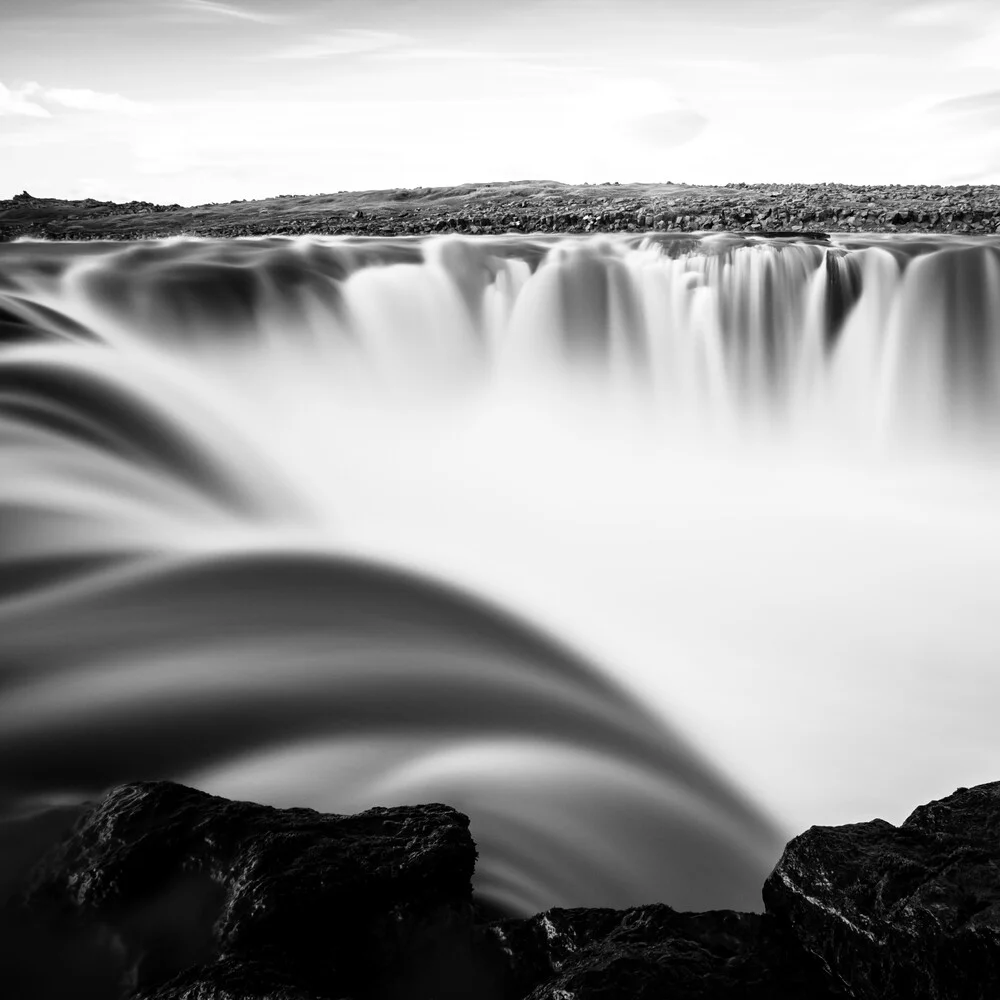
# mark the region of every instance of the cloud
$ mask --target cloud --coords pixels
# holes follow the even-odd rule
[[[997,65],[997,53],[1000,49],[1000,18],[995,0],[933,0],[927,3],[905,6],[886,17],[887,23],[900,28],[918,30],[923,38],[937,45],[940,68],[965,72],[973,68],[995,69]]]
[[[147,105],[132,100],[115,93],[105,93],[87,89],[71,89],[56,88],[43,91],[44,100],[71,109],[89,111],[107,112],[119,114],[142,114],[149,110]]]
[[[277,23],[283,20],[281,16],[259,12],[218,0],[183,0],[183,2],[172,5],[185,11],[228,19],[267,24]]]
[[[1000,115],[1000,90],[977,93],[947,100],[934,105],[929,111],[933,113],[948,114],[983,114],[991,117]]]
[[[16,115],[38,118],[52,118],[51,106],[72,110],[134,115],[143,114],[150,110],[149,106],[114,93],[107,93],[86,89],[58,88],[46,88],[35,82],[29,82],[15,89],[9,89],[0,82],[0,115]]]
[[[51,128],[47,128],[40,130],[35,129],[28,131],[13,131],[5,128],[0,134],[0,149],[17,150],[22,150],[54,145],[64,143],[67,139],[66,132]]]
[[[973,2],[964,2],[953,0],[944,0],[944,2],[929,2],[905,7],[893,13],[889,19],[890,23],[903,27],[926,28],[942,28],[965,24],[975,19],[980,10],[979,5]]]
[[[29,99],[39,93],[41,89],[38,84],[30,83],[18,89],[10,89],[0,82],[0,116],[12,115],[39,118],[51,118],[51,112],[35,101]]]
[[[631,120],[629,131],[632,135],[642,141],[659,149],[670,149],[684,144],[694,139],[703,132],[708,123],[708,118],[693,109],[677,108],[643,115]]]
[[[473,61],[507,59],[517,59],[517,54],[506,54],[482,50],[471,50],[424,47],[402,49],[385,53],[383,57],[400,60],[460,61]]]
[[[1000,17],[995,0],[947,0],[943,2],[927,3],[897,11],[887,19],[889,23],[901,28],[918,29],[925,40],[932,41],[938,48],[937,58],[941,69],[965,73],[974,68],[996,69],[998,52],[1000,48]]]
[[[979,93],[948,100],[937,104],[932,110],[949,112],[986,111],[1000,110],[1000,90]]]
[[[1000,18],[989,24],[984,24],[977,30],[975,38],[954,50],[954,57],[957,65],[964,69],[975,67],[983,67],[995,71],[997,64],[997,54],[1000,50]]]
[[[556,59],[565,58],[566,52],[502,52],[490,50],[414,46],[394,50],[384,54],[384,58],[398,60],[457,61],[501,61],[519,65],[534,65],[537,60]],[[397,36],[399,45],[410,40],[402,36]]]
[[[270,53],[270,58],[300,60],[306,60],[378,52],[410,41],[409,37],[393,32],[359,29],[346,29],[337,33],[315,37],[301,43],[289,46]]]

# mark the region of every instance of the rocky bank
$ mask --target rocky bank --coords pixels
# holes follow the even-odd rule
[[[577,233],[666,231],[807,232],[942,232],[986,235],[1000,232],[1000,186],[858,186],[835,184],[733,184],[711,187],[676,184],[616,184],[570,185],[544,181],[517,182],[282,197],[193,207],[135,202],[119,204],[94,200],[68,201],[22,194],[0,202],[0,240],[29,236],[52,239],[136,239],[186,235],[212,237],[313,234],[383,236],[432,234]]]
[[[474,899],[471,884],[476,855],[467,817],[442,804],[377,809],[349,817],[229,801],[169,782],[118,786],[100,803],[80,810],[73,826],[25,873],[7,883],[9,897],[0,909],[0,994],[20,1000],[113,1000],[521,1000],[833,1000],[984,1000],[1000,995],[1000,782],[964,789],[919,808],[898,828],[882,820],[837,827],[814,827],[790,842],[763,888],[764,913],[680,913],[661,903],[626,909],[555,909],[523,920],[491,913]],[[17,832],[22,842],[72,820],[66,809],[0,828],[0,843],[11,857]]]

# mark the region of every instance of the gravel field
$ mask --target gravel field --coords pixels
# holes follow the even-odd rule
[[[569,185],[553,182],[530,182],[470,184],[447,188],[422,188],[281,197],[188,207],[137,202],[120,204],[92,200],[72,201],[34,197],[25,193],[0,202],[0,241],[32,236],[53,239],[138,239],[185,235],[221,237],[314,234],[377,236],[437,233],[493,234],[506,233],[688,231],[722,230],[760,232],[941,232],[990,234],[1000,232],[1000,186],[935,187],[931,186],[765,185],[733,184],[717,187],[670,184],[634,184]]]

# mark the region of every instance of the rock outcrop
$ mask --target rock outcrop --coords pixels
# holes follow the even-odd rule
[[[449,995],[438,973],[451,978],[471,945],[471,884],[476,854],[466,817],[443,805],[375,809],[353,816],[324,815],[307,809],[282,810],[221,799],[171,783],[161,782],[119,786],[79,820],[70,836],[44,858],[0,919],[0,984],[17,985],[5,996],[71,996],[58,967],[65,966],[73,996],[211,997],[238,996],[410,996],[409,985],[419,982],[426,995]],[[458,966],[445,970],[444,955]]]
[[[967,789],[919,808],[898,828],[882,820],[839,827],[815,827],[790,842],[763,889],[764,914],[723,911],[680,913],[661,903],[627,909],[556,909],[524,919],[488,917],[471,896],[475,849],[466,817],[443,804],[375,809],[350,817],[232,802],[167,782],[123,785],[81,815],[70,833],[37,862],[0,911],[0,994],[22,1000],[113,1000],[558,1000],[986,1000],[1000,995],[1000,782]]]
[[[621,911],[602,909],[555,909],[524,920],[497,921],[487,931],[502,947],[508,972],[506,996],[545,1000],[605,1000],[618,997],[639,1000],[831,1000],[842,995],[818,961],[795,946],[768,915],[721,910],[684,914],[660,903]]]
[[[789,929],[801,948],[818,958],[850,996],[875,1000],[983,1000],[1000,996],[1000,786],[999,782],[957,791],[949,797],[917,808],[899,828],[881,820],[839,827],[814,827],[791,841],[763,889],[767,911]]]

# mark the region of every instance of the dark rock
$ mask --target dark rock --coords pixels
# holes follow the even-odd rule
[[[237,964],[253,960],[294,995],[404,996],[409,998],[489,995],[487,990],[456,992],[437,980],[447,953],[467,965],[465,990],[477,972],[472,967],[471,879],[476,854],[465,817],[444,805],[375,809],[353,816],[323,815],[307,809],[280,810],[216,798],[179,785],[161,782],[118,787],[80,819],[69,838],[45,857],[0,923],[19,929],[27,947],[0,960],[0,982],[26,982],[45,970],[44,952],[84,957],[95,982],[88,997],[117,996],[134,987],[151,996],[180,997],[182,984],[160,993],[173,976],[200,965],[205,972],[185,972],[187,979],[231,980]],[[67,981],[43,992],[21,992],[18,997],[71,995]],[[219,990],[190,996],[224,996]]]
[[[810,953],[818,957],[853,997],[877,1000],[984,1000],[1000,996],[1000,786],[999,782],[960,790],[942,800],[918,807],[899,828],[881,820],[839,827],[815,827],[791,841],[764,887],[764,904]]]
[[[135,995],[135,1000],[259,1000],[326,1000],[325,996],[302,989],[295,981],[294,977],[283,975],[272,967],[253,960],[223,959],[207,967],[196,966],[177,976],[167,984]]]
[[[66,805],[0,821],[0,904],[16,890],[26,871],[32,868],[46,851],[66,835],[84,811],[83,807]],[[19,328],[22,322],[27,330],[32,328],[22,317],[8,311],[0,305],[0,342],[19,340]]]
[[[819,964],[782,938],[767,916],[729,911],[680,913],[661,903],[619,911],[604,909],[555,909],[523,921],[499,921],[489,929],[508,957],[510,975],[507,990],[509,996],[526,996],[533,1000],[613,1000],[663,1000],[826,1000],[843,995],[831,988]]]
[[[465,817],[444,805],[381,808],[348,817],[228,801],[165,782],[122,786],[83,812],[70,833],[40,860],[0,911],[0,994],[20,1000],[477,1000],[980,1000],[1000,996],[1000,782],[966,790],[919,808],[898,828],[882,820],[833,828],[815,827],[791,841],[764,887],[765,914],[714,911],[683,914],[662,903],[625,909],[554,909],[527,919],[502,918],[473,901],[470,882],[476,854]],[[22,827],[12,827],[0,845],[19,845],[21,863],[30,862]],[[71,816],[62,812],[32,828],[54,837]],[[853,294],[854,275],[842,269],[828,276],[844,296]]]
[[[829,234],[824,232],[800,230],[766,230],[757,234],[768,239],[782,238],[809,239],[824,241],[829,241]]]
[[[490,928],[509,959],[511,995],[526,992],[531,1000],[565,1000],[739,998],[743,1000],[817,1000],[844,996],[862,1000],[982,1000],[1000,995],[1000,782],[960,791],[946,799],[918,808],[899,829],[881,820],[835,828],[814,828],[791,842],[764,888],[765,915],[721,911],[698,914],[678,913],[663,905],[624,910],[553,910],[524,921],[500,921]]]

